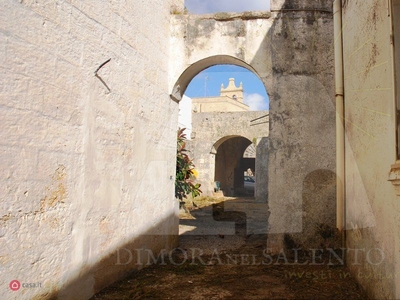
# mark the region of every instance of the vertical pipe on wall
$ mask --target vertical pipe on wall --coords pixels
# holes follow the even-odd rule
[[[337,203],[337,227],[342,233],[345,228],[345,183],[344,179],[345,175],[345,144],[344,109],[344,94],[343,71],[343,52],[342,21],[342,9],[341,0],[335,0],[333,5],[334,15],[334,42],[335,64],[335,88],[336,110],[336,161],[337,183],[337,189],[336,193]]]
[[[391,24],[390,28],[391,42],[392,46],[391,48],[393,60],[394,76],[394,84],[393,95],[395,100],[393,103],[393,111],[398,113],[393,114],[395,127],[393,131],[395,133],[396,149],[395,157],[396,161],[396,166],[400,161],[400,126],[399,121],[400,99],[400,38],[400,0],[388,0],[388,17],[390,17]]]

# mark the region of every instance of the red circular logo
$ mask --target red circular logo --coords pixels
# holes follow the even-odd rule
[[[20,289],[21,285],[19,281],[17,280],[12,280],[9,285],[10,289],[14,291],[16,291]]]

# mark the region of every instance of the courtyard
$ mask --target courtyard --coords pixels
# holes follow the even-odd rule
[[[185,209],[181,209],[179,246],[171,251],[154,253],[145,249],[140,249],[140,263],[144,267],[139,271],[135,271],[123,280],[116,283],[97,294],[91,299],[245,299],[368,299],[339,256],[332,255],[332,250],[324,249],[317,253],[304,249],[287,249],[274,256],[270,256],[266,248],[266,235],[260,234],[247,228],[247,221],[244,205],[254,204],[254,198],[219,197],[219,198],[204,197],[194,201],[187,201]],[[252,223],[263,224],[262,215],[254,213]],[[229,207],[234,207],[238,210],[242,207],[242,211],[225,210]]]

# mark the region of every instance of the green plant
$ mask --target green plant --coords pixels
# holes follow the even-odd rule
[[[181,200],[186,197],[190,194],[194,197],[199,196],[202,192],[200,189],[200,184],[194,182],[194,168],[195,166],[192,159],[189,158],[188,151],[185,147],[186,147],[186,135],[182,132],[186,129],[184,128],[178,130],[177,135],[177,155],[176,168],[175,191],[175,197]]]

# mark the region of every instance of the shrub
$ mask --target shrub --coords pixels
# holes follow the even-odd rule
[[[185,147],[186,147],[186,134],[183,133],[186,128],[178,129],[177,136],[177,155],[176,168],[175,191],[175,197],[181,200],[188,197],[186,196],[190,194],[193,197],[199,196],[202,192],[200,189],[200,184],[194,182],[194,172],[195,172],[194,168],[195,166],[192,159],[189,158],[188,151]]]

